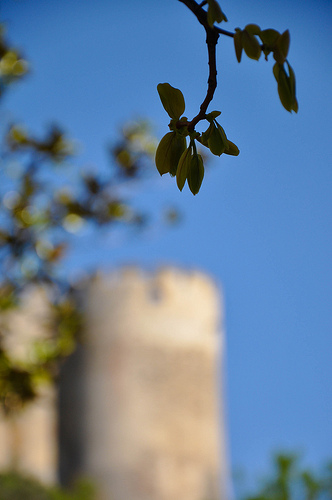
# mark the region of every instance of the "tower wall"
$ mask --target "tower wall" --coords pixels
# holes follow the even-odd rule
[[[221,384],[223,340],[220,296],[215,284],[204,274],[167,268],[155,273],[145,273],[136,268],[127,268],[120,271],[95,277],[82,290],[82,306],[85,325],[82,342],[75,353],[64,363],[58,399],[53,388],[45,389],[37,400],[14,419],[6,420],[0,415],[0,469],[15,467],[46,482],[55,481],[59,463],[60,476],[66,483],[81,474],[90,477],[100,489],[100,500],[226,500],[227,468],[222,389]],[[21,308],[0,315],[1,332],[6,334],[7,346],[18,359],[29,355],[29,346],[32,340],[48,334],[49,313],[44,289],[34,289],[23,298]]]
[[[221,360],[223,337],[220,327],[220,298],[214,283],[204,275],[196,272],[189,273],[167,268],[155,274],[145,274],[134,267],[95,278],[83,295],[83,308],[86,321],[83,347],[64,369],[60,402],[61,414],[65,417],[61,426],[62,473],[67,479],[76,473],[85,473],[96,480],[103,500],[227,500],[221,485],[226,485],[226,465],[225,436],[218,378],[218,359]],[[72,376],[73,366],[77,377]]]

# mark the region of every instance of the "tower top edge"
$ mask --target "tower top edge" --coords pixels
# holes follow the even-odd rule
[[[155,270],[149,270],[138,265],[125,265],[115,269],[107,271],[98,271],[92,276],[91,281],[94,282],[102,282],[106,285],[112,286],[122,282],[141,282],[149,283],[151,280],[163,283],[165,281],[177,284],[180,282],[185,285],[191,286],[195,284],[211,288],[219,295],[221,295],[221,286],[213,276],[199,269],[188,269],[172,265],[164,265],[159,267]]]

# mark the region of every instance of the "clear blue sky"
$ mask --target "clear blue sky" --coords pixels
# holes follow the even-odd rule
[[[125,263],[138,263],[152,268],[162,263],[202,269],[212,275],[223,288],[226,312],[227,356],[227,402],[232,466],[242,466],[252,475],[266,469],[271,452],[276,449],[302,450],[310,464],[317,466],[332,455],[332,248],[331,217],[332,213],[331,86],[332,7],[330,1],[316,0],[238,1],[223,0],[222,6],[229,19],[227,30],[253,22],[264,28],[291,29],[290,61],[297,75],[299,115],[289,115],[279,103],[271,62],[244,60],[240,65],[236,62],[231,38],[221,39],[218,50],[218,87],[212,109],[222,110],[221,122],[229,136],[241,149],[239,158],[225,157],[214,160],[198,196],[194,197],[186,189],[181,195],[171,179],[159,179],[157,174],[137,193],[136,203],[156,212],[168,204],[176,205],[184,214],[182,223],[173,229],[154,228],[138,238],[125,238],[122,244],[105,235],[98,240],[92,253],[89,238],[82,236],[68,265],[71,270],[78,265],[90,266],[97,262],[109,268]],[[159,101],[155,85],[166,81],[182,90],[186,99],[188,117],[195,115],[206,90],[207,71],[204,32],[187,8],[176,0],[149,0],[120,2],[101,0],[55,2],[50,0],[7,0],[1,4],[2,19],[7,20],[11,40],[23,48],[33,68],[31,76],[7,96],[6,106],[16,118],[37,132],[53,121],[64,124],[68,132],[83,144],[81,163],[105,166],[107,162],[105,146],[121,122],[136,116],[148,117],[155,123],[158,136],[167,132],[168,118]]]

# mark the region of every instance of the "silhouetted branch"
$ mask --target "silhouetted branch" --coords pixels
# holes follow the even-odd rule
[[[185,4],[193,13],[204,28],[206,32],[206,41],[208,49],[208,62],[209,68],[208,87],[206,96],[200,107],[200,111],[189,123],[188,130],[193,130],[196,124],[205,118],[206,112],[209,105],[213,98],[215,90],[217,86],[216,50],[220,31],[214,26],[210,26],[207,19],[207,12],[202,7],[206,2],[199,4],[194,0],[178,0]],[[228,32],[226,32],[229,36]]]

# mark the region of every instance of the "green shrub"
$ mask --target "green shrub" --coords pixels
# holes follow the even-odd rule
[[[16,472],[8,471],[10,472],[0,473],[0,499],[3,500],[95,500],[95,492],[93,486],[88,482],[84,480],[77,482],[73,488],[69,490],[65,490],[59,487],[52,487],[43,485],[37,480],[20,474]]]

